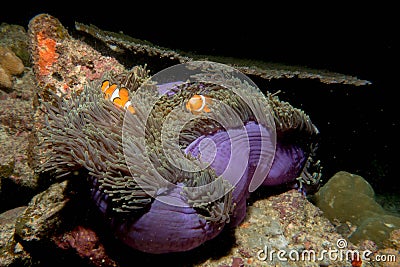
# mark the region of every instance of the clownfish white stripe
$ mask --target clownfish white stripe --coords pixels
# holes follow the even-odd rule
[[[206,100],[204,96],[202,95],[200,95],[200,96],[202,103],[201,107],[195,110],[195,111],[199,112],[199,111],[203,110],[206,104]]]
[[[125,110],[126,109],[130,106],[131,106],[131,101],[127,101],[124,106]]]
[[[211,111],[209,106],[212,102],[212,100],[211,98],[207,96],[201,95],[196,94],[190,98],[186,104],[186,109],[192,113],[193,114],[199,114],[203,112],[207,113]]]
[[[119,90],[120,92],[119,88],[116,88],[112,94],[110,98],[110,100],[114,102],[114,99],[121,97],[119,95]]]

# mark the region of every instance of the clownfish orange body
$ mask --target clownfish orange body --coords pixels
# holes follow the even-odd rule
[[[211,111],[209,107],[209,106],[212,102],[212,99],[209,97],[197,94],[190,98],[186,104],[186,109],[191,112],[193,113],[191,114],[197,115],[203,112],[205,112],[207,113]]]
[[[133,114],[135,113],[135,110],[132,105],[130,100],[129,99],[129,92],[127,88],[123,87],[119,88],[116,84],[112,84],[107,80],[106,80],[102,82],[102,84],[101,89],[104,94],[105,99],[107,99],[111,101],[116,105],[127,110]]]

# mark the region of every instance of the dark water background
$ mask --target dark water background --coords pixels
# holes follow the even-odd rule
[[[237,4],[230,2],[224,7],[217,7],[215,2],[192,2],[178,5],[168,1],[161,4],[154,2],[88,2],[87,7],[82,6],[83,2],[36,1],[28,5],[16,1],[0,15],[0,21],[27,26],[30,19],[38,13],[48,13],[58,18],[64,26],[73,31],[75,21],[95,25],[104,30],[121,31],[130,36],[146,40],[161,46],[199,53],[245,58],[325,69],[354,76],[371,81],[373,85],[361,88],[337,85],[324,85],[318,82],[294,80],[288,81],[274,81],[265,85],[270,91],[283,90],[280,98],[305,111],[321,131],[321,142],[318,156],[323,162],[325,180],[340,169],[361,175],[369,181],[377,192],[400,193],[400,178],[396,168],[399,162],[399,104],[397,96],[399,71],[397,54],[399,46],[395,40],[399,33],[394,7],[382,4],[348,6],[337,2],[322,6],[309,4],[305,6],[286,2],[278,7],[269,5],[261,6],[249,2]]]

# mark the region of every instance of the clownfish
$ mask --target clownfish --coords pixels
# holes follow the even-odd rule
[[[110,81],[106,80],[102,82],[102,84],[101,89],[104,94],[105,99],[107,99],[111,101],[116,105],[127,110],[133,114],[135,113],[135,110],[132,105],[130,100],[129,99],[129,93],[128,89],[124,87],[118,88],[117,84],[110,84]]]
[[[197,115],[203,112],[207,112],[207,113],[211,111],[208,105],[212,103],[212,99],[209,97],[197,94],[190,98],[186,104],[186,109],[192,113],[192,114]]]

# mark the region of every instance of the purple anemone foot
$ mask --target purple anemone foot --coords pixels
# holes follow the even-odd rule
[[[187,200],[182,196],[182,187],[176,187],[168,192],[164,192],[162,196],[156,198],[147,212],[135,220],[124,220],[122,221],[115,219],[112,223],[117,236],[124,243],[134,248],[144,252],[156,254],[190,250],[213,238],[222,231],[224,224],[220,224],[207,222],[205,218],[201,217],[198,212],[187,204]]]

